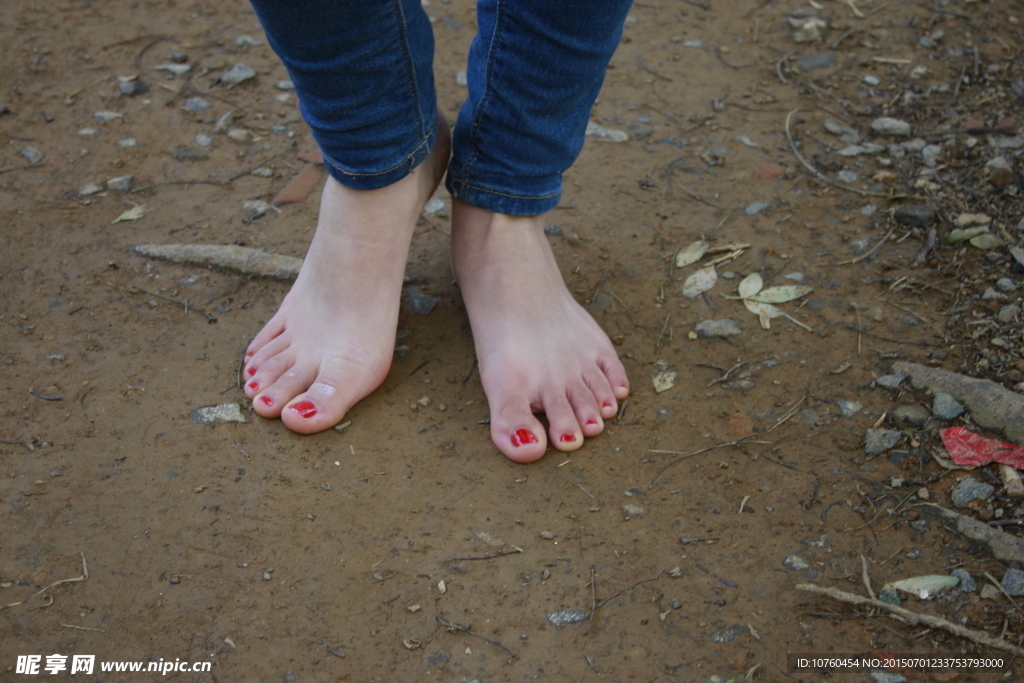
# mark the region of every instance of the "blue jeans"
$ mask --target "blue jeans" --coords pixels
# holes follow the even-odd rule
[[[480,208],[511,215],[537,215],[553,209],[560,199],[563,174],[581,151],[591,108],[602,85],[607,64],[620,41],[624,19],[633,0],[477,0],[478,33],[471,46],[467,68],[468,96],[455,125],[446,185],[453,197]],[[432,67],[434,45],[431,26],[419,0],[251,0],[271,44],[284,63],[296,88],[302,113],[322,151],[328,172],[340,183],[353,189],[379,189],[401,180],[426,158],[437,138],[437,112]]]

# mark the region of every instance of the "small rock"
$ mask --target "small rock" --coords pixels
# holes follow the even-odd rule
[[[94,182],[91,182],[83,186],[77,191],[80,196],[90,196],[96,194],[103,191],[103,188],[98,184]]]
[[[909,523],[910,527],[916,531],[923,532],[927,531],[928,527],[928,521],[921,519]]]
[[[171,150],[171,155],[180,162],[188,162],[204,160],[208,158],[207,153],[197,148],[180,145]]]
[[[863,77],[863,82],[868,85],[874,87],[880,85],[880,79],[876,76],[869,74]]]
[[[625,518],[643,517],[645,513],[645,509],[640,506],[629,504],[622,506],[622,513]]]
[[[563,610],[546,614],[547,619],[557,628],[570,624],[576,624],[582,622],[585,614],[579,610]]]
[[[1024,232],[1024,219],[1023,217],[1020,221],[1016,226],[1018,231],[1020,231]]]
[[[863,404],[853,401],[837,401],[836,404],[844,418],[854,418],[863,408]]]
[[[216,123],[212,132],[215,134],[221,133],[227,130],[234,120],[234,115],[233,111],[229,111],[218,118]]]
[[[188,57],[186,53],[182,51],[178,50],[172,50],[170,55],[171,61],[177,64],[181,64],[188,61]]]
[[[212,107],[210,102],[200,97],[193,97],[187,99],[184,103],[183,108],[190,112],[195,113],[204,111]]]
[[[553,224],[546,224],[544,228],[544,234],[551,237],[561,237],[563,234],[562,230],[559,225]]]
[[[738,636],[749,632],[746,627],[737,624],[716,631],[710,634],[710,639],[717,644],[725,644],[731,642]]]
[[[976,500],[986,501],[993,495],[995,490],[993,486],[979,481],[973,477],[967,476],[962,479],[951,491],[951,502],[958,508],[966,508],[971,503]]]
[[[272,169],[265,167],[261,167],[253,170],[250,174],[257,177],[261,177],[268,178],[273,177],[274,173]]]
[[[869,204],[861,207],[860,211],[861,215],[868,217],[872,216],[876,213],[877,209],[877,205],[873,204]]]
[[[235,45],[242,48],[247,48],[255,46],[262,44],[261,42],[248,35],[239,35],[234,42]]]
[[[938,159],[941,153],[942,149],[940,145],[927,145],[921,151],[925,165],[926,165],[932,168],[936,167],[938,163]]]
[[[824,41],[824,35],[828,28],[828,22],[809,10],[801,10],[786,18],[790,37],[796,43],[819,42]]]
[[[1019,569],[1009,568],[1001,579],[1001,584],[1008,594],[1015,597],[1024,596],[1024,572]]]
[[[585,134],[596,139],[619,143],[625,142],[629,140],[629,135],[624,131],[608,128],[590,120],[587,125]]]
[[[1011,184],[1014,180],[1014,173],[1012,167],[1005,157],[999,156],[986,163],[985,167],[989,172],[989,181],[994,185],[1001,187]]]
[[[901,120],[887,117],[880,117],[871,122],[871,128],[878,133],[882,135],[897,136],[909,136],[911,133],[911,127],[909,123]]]
[[[926,407],[915,404],[902,404],[895,407],[892,413],[894,419],[897,424],[901,426],[907,426],[907,423],[914,426],[923,427],[931,417],[931,412]]]
[[[688,39],[683,44],[684,47],[695,48],[699,49],[703,48],[703,44],[702,40],[698,39]]]
[[[114,120],[123,118],[123,113],[111,111],[100,111],[94,113],[94,118],[103,123],[105,123]]]
[[[279,90],[284,91],[293,91],[295,88],[294,83],[290,80],[284,79],[286,80],[280,80],[275,83],[275,87]]]
[[[239,128],[232,128],[225,133],[229,139],[239,143],[245,143],[250,140],[250,136],[247,130]]]
[[[38,164],[44,159],[45,155],[41,150],[27,145],[21,152],[22,156],[31,164]]]
[[[957,586],[958,590],[964,593],[972,593],[977,590],[977,583],[976,581],[969,571],[963,568],[958,568],[951,571],[950,574],[960,580],[960,582]]]
[[[960,416],[965,411],[964,406],[959,403],[952,395],[942,392],[937,392],[934,397],[932,410],[934,417],[940,420],[950,420]]]
[[[192,68],[190,64],[174,63],[162,64],[153,67],[153,70],[160,70],[167,71],[176,75],[183,75],[188,73]]]
[[[135,138],[127,138],[125,139],[119,140],[117,144],[120,149],[129,150],[137,150],[140,146],[138,142]]]
[[[705,320],[698,323],[694,329],[698,337],[706,339],[721,338],[726,338],[740,335],[742,332],[741,328],[731,319],[725,319],[721,320]]]
[[[99,129],[90,127],[88,128],[83,128],[78,131],[78,135],[83,137],[96,135],[100,132]]]
[[[990,583],[987,583],[982,586],[980,594],[981,599],[986,600],[997,600],[1001,599],[1002,594],[1000,590]]]
[[[982,300],[1004,300],[1008,297],[1004,294],[999,292],[990,287],[985,290],[981,296]]]
[[[786,557],[782,564],[789,569],[796,571],[804,571],[809,568],[809,564],[797,554],[793,554],[787,557]]]
[[[907,678],[901,674],[882,670],[874,670],[869,673],[869,677],[873,683],[907,683]]]
[[[467,86],[468,82],[467,73],[466,71],[460,71],[455,73],[455,78],[456,84],[460,86]]]
[[[928,227],[935,219],[935,211],[929,206],[925,204],[906,204],[897,208],[894,213],[894,217],[897,222],[912,227]]]
[[[248,422],[244,416],[238,403],[226,403],[218,405],[199,408],[193,411],[192,416],[193,421],[198,424],[206,424],[216,422],[229,422],[246,423]]]
[[[108,190],[126,193],[130,192],[135,177],[129,175],[122,176],[111,178],[106,181],[106,186]]]
[[[123,95],[129,97],[134,97],[149,92],[149,88],[142,82],[134,79],[127,81],[119,81],[118,86],[119,92]]]
[[[997,289],[1002,292],[1007,293],[1013,293],[1016,289],[1016,284],[1012,279],[1008,278],[1001,278],[995,283]]]
[[[652,129],[648,126],[639,122],[631,122],[626,125],[627,132],[636,140],[641,141],[650,136]]]
[[[254,200],[243,200],[241,203],[243,211],[245,212],[247,217],[252,218],[266,214],[274,209],[270,204],[263,200],[256,199]]]
[[[844,183],[849,184],[856,182],[858,180],[858,176],[855,172],[847,170],[842,170],[837,173],[837,179]]]
[[[753,216],[761,213],[772,206],[768,203],[760,201],[755,201],[746,206],[743,211],[746,216]]]
[[[834,53],[828,52],[819,54],[807,54],[800,57],[797,63],[801,70],[806,71],[817,70],[834,66],[839,63],[838,56]]]
[[[219,81],[226,86],[229,90],[242,83],[255,77],[256,73],[254,69],[243,63],[238,63],[220,77]]]
[[[1016,304],[1010,304],[1001,308],[996,317],[999,322],[1004,323],[1008,323],[1014,321],[1017,317],[1020,311],[1020,306]]]
[[[877,456],[898,444],[902,437],[902,432],[896,430],[868,428],[865,434],[865,453],[870,456]]]
[[[553,533],[545,530],[545,531],[540,532],[540,537],[543,539],[547,540],[551,540],[555,537]]]
[[[195,141],[197,145],[201,148],[210,146],[214,140],[210,136],[205,134],[200,133],[195,135]]]
[[[791,281],[798,282],[802,282],[806,279],[804,273],[798,272],[794,272],[792,273],[784,274],[782,277]]]
[[[892,374],[879,377],[875,380],[875,384],[891,391],[898,391],[902,382],[906,379],[906,376],[901,374]]]
[[[427,315],[431,313],[438,303],[438,299],[429,295],[423,293],[414,287],[408,287],[405,291],[414,312],[421,315]]]
[[[434,214],[445,209],[447,205],[443,199],[430,199],[424,207],[424,211],[429,214]]]

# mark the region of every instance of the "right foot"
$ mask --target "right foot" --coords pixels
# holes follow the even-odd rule
[[[428,158],[402,181],[379,190],[363,191],[348,189],[329,177],[323,193],[317,229],[297,280],[277,312],[246,349],[245,390],[259,416],[281,419],[291,430],[302,433],[318,432],[336,425],[356,402],[373,392],[385,380],[392,361],[404,273],[412,235],[423,205],[432,195],[445,171],[451,142],[446,124],[439,116],[438,140]]]

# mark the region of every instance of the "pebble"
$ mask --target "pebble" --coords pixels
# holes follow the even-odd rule
[[[906,204],[898,207],[894,213],[894,217],[897,222],[912,227],[926,227],[934,221],[936,215],[934,209],[925,204]]]
[[[225,85],[228,90],[242,83],[255,77],[256,73],[253,68],[243,63],[237,63],[220,77],[220,82]]]
[[[837,178],[842,182],[849,184],[856,182],[858,180],[858,176],[855,172],[848,170],[842,170],[837,173]]]
[[[760,201],[749,203],[743,210],[746,216],[753,216],[761,213],[772,206],[768,203]]]
[[[205,134],[200,133],[195,135],[195,140],[196,144],[200,147],[207,147],[211,145],[213,141],[211,137]]]
[[[693,329],[699,337],[705,339],[722,338],[726,338],[740,335],[742,332],[741,328],[731,319],[724,319],[720,320],[705,320],[698,323]]]
[[[190,64],[176,63],[171,63],[167,64],[162,64],[153,67],[153,70],[160,70],[167,71],[176,75],[183,75],[188,73],[192,68]]]
[[[143,82],[136,80],[131,80],[129,81],[119,81],[118,86],[119,91],[123,96],[132,97],[149,92],[149,88]]]
[[[938,162],[938,157],[940,156],[942,149],[940,145],[928,145],[921,150],[925,165],[933,168],[937,166]]]
[[[724,644],[733,641],[736,637],[745,633],[749,633],[748,629],[744,626],[736,624],[716,631],[710,634],[710,639],[717,644]]]
[[[90,196],[96,194],[103,191],[103,189],[99,184],[94,182],[91,182],[83,186],[77,191],[80,196]]]
[[[684,42],[683,45],[685,47],[695,48],[699,49],[703,48],[703,43],[701,39],[689,39]]]
[[[880,117],[871,122],[871,128],[878,133],[883,135],[898,136],[909,136],[911,133],[911,127],[909,123],[904,121],[888,117]]]
[[[194,410],[192,414],[193,421],[198,424],[206,424],[216,422],[229,422],[246,423],[248,422],[244,416],[238,403],[225,403],[218,405],[199,408]]]
[[[456,84],[460,86],[467,86],[468,82],[467,73],[466,71],[460,71],[455,73],[455,78]]]
[[[999,322],[1004,323],[1008,323],[1014,321],[1020,312],[1020,306],[1016,304],[1009,304],[1000,309],[996,317]]]
[[[902,432],[896,430],[868,428],[865,434],[865,444],[864,449],[866,454],[870,456],[876,456],[883,453],[897,444],[902,438]]]
[[[188,57],[185,52],[177,50],[172,50],[170,55],[171,61],[177,64],[181,64],[188,61]]]
[[[973,477],[967,476],[962,479],[951,491],[951,500],[955,507],[960,508],[965,508],[971,503],[976,500],[986,501],[993,495],[995,490],[993,486],[979,481]]]
[[[246,48],[256,46],[262,44],[261,42],[248,35],[240,35],[235,39],[234,44],[239,47]]]
[[[892,414],[895,421],[903,427],[905,422],[918,427],[923,427],[931,417],[931,412],[926,407],[915,404],[903,404],[895,407]]]
[[[917,520],[909,523],[910,527],[917,531],[922,532],[927,531],[928,527],[928,520]]]
[[[1002,595],[1001,591],[991,584],[987,583],[982,586],[980,594],[981,599],[986,600],[1000,600]]]
[[[261,167],[254,170],[250,174],[254,176],[268,178],[273,176],[275,172],[271,169],[266,167]]]
[[[194,97],[186,100],[183,106],[188,112],[196,113],[204,111],[212,107],[210,102],[200,97]]]
[[[906,376],[901,374],[892,374],[879,377],[875,380],[875,384],[889,390],[894,391],[899,390],[901,384],[906,378]]]
[[[781,277],[796,282],[803,282],[805,279],[805,275],[800,272],[795,272],[791,273],[785,274]]]
[[[860,212],[862,216],[870,217],[874,215],[877,211],[877,205],[873,204],[869,204],[861,207]]]
[[[119,140],[117,144],[120,149],[131,150],[135,149],[139,149],[140,146],[138,142],[135,138],[128,138]]]
[[[41,150],[30,146],[23,148],[21,152],[22,156],[31,164],[36,164],[41,162],[45,155]]]
[[[1012,279],[1008,278],[1001,278],[995,283],[997,289],[1002,292],[1007,293],[1013,293],[1016,289],[1016,284]]]
[[[994,288],[989,287],[983,292],[982,296],[982,300],[1001,300],[1007,298],[1005,294],[998,292]]]
[[[294,84],[291,80],[286,79],[280,80],[275,83],[275,87],[279,90],[284,91],[293,91],[295,88]]]
[[[1001,583],[1006,592],[1012,596],[1016,597],[1020,596],[1024,596],[1024,571],[1014,568],[1009,568],[1002,578]]]
[[[952,395],[943,392],[939,392],[934,395],[932,411],[934,417],[940,420],[949,420],[954,419],[964,413],[964,406],[959,403]]]
[[[989,172],[989,181],[996,186],[1003,186],[1008,185],[1014,181],[1015,175],[1012,167],[1005,157],[999,156],[986,163],[985,167]]]
[[[1017,230],[1020,231],[1024,231],[1024,219],[1023,217],[1017,225]]]
[[[134,179],[134,177],[130,175],[125,175],[108,179],[106,182],[106,186],[108,190],[126,193],[130,192]]]
[[[421,315],[427,315],[431,313],[438,303],[438,299],[432,296],[423,293],[414,287],[408,287],[405,291],[414,312]]]
[[[590,120],[587,125],[585,135],[601,140],[612,142],[620,143],[628,141],[629,135],[625,131],[608,128]]]
[[[442,199],[430,199],[424,207],[424,211],[429,214],[434,214],[445,209],[446,205],[445,201]]]
[[[837,401],[836,404],[844,418],[854,418],[863,408],[863,404],[853,401]]]
[[[563,234],[561,227],[555,224],[546,224],[544,228],[544,234],[551,237],[561,237]]]
[[[111,111],[100,111],[94,113],[94,118],[103,123],[123,118],[123,113]]]
[[[169,579],[169,583],[173,585],[176,585],[180,583],[180,578],[176,576],[174,576]]]
[[[271,205],[263,200],[257,199],[252,200],[243,200],[241,203],[243,211],[250,217],[259,216],[269,212],[274,209]]]
[[[212,132],[216,134],[224,132],[234,122],[234,112],[229,111],[218,118]]]
[[[964,593],[974,593],[977,589],[977,583],[976,581],[969,571],[963,568],[957,568],[950,572],[951,575],[959,579],[960,582],[957,586],[958,590]]]
[[[569,624],[574,624],[582,622],[585,614],[579,610],[563,610],[546,614],[547,619],[557,628]]]
[[[869,673],[869,677],[873,683],[907,683],[907,678],[901,674],[882,670],[874,670]]]
[[[635,517],[643,517],[645,513],[645,509],[640,506],[629,504],[622,506],[622,510],[623,516],[627,519]]]
[[[79,129],[78,134],[80,136],[93,136],[99,134],[99,129],[90,127],[86,128]]]
[[[1024,138],[1018,137],[998,137],[994,140],[996,148],[1001,149],[1019,149],[1024,147]]]
[[[248,142],[250,138],[248,131],[240,128],[231,128],[226,134],[228,138],[236,142],[243,143]]]
[[[208,159],[208,155],[201,149],[180,145],[172,149],[171,154],[174,158],[180,162],[188,162]]]
[[[800,68],[804,71],[818,70],[835,66],[839,60],[835,53],[828,52],[817,54],[807,54],[800,57],[797,63]]]
[[[782,564],[786,567],[795,571],[804,571],[809,568],[809,564],[797,554],[793,554],[787,557],[786,557]]]
[[[868,85],[873,87],[880,85],[880,79],[876,76],[869,74],[863,77],[863,82]]]
[[[551,532],[546,530],[539,533],[541,538],[546,540],[550,540],[554,539],[554,534]]]

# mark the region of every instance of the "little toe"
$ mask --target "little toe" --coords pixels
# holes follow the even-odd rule
[[[285,329],[284,323],[276,323],[272,319],[269,325],[263,328],[250,343],[246,350],[246,357],[248,358],[254,355],[264,348],[267,344],[281,336]]]
[[[578,449],[582,446],[583,435],[572,406],[567,398],[563,395],[555,395],[544,401],[544,408],[549,424],[550,443],[557,449],[564,452],[570,452]]]
[[[584,374],[584,380],[587,386],[590,390],[599,408],[600,417],[606,420],[613,418],[617,414],[618,408],[616,395],[605,374],[596,368],[591,372]]]
[[[599,360],[599,364],[616,398],[619,400],[625,399],[629,394],[629,383],[626,372],[622,364],[616,356]]]
[[[250,356],[247,351],[245,362],[245,376],[248,378],[254,375],[253,369],[257,370],[265,365],[271,359],[284,353],[289,348],[289,341],[282,337],[272,340]]]

